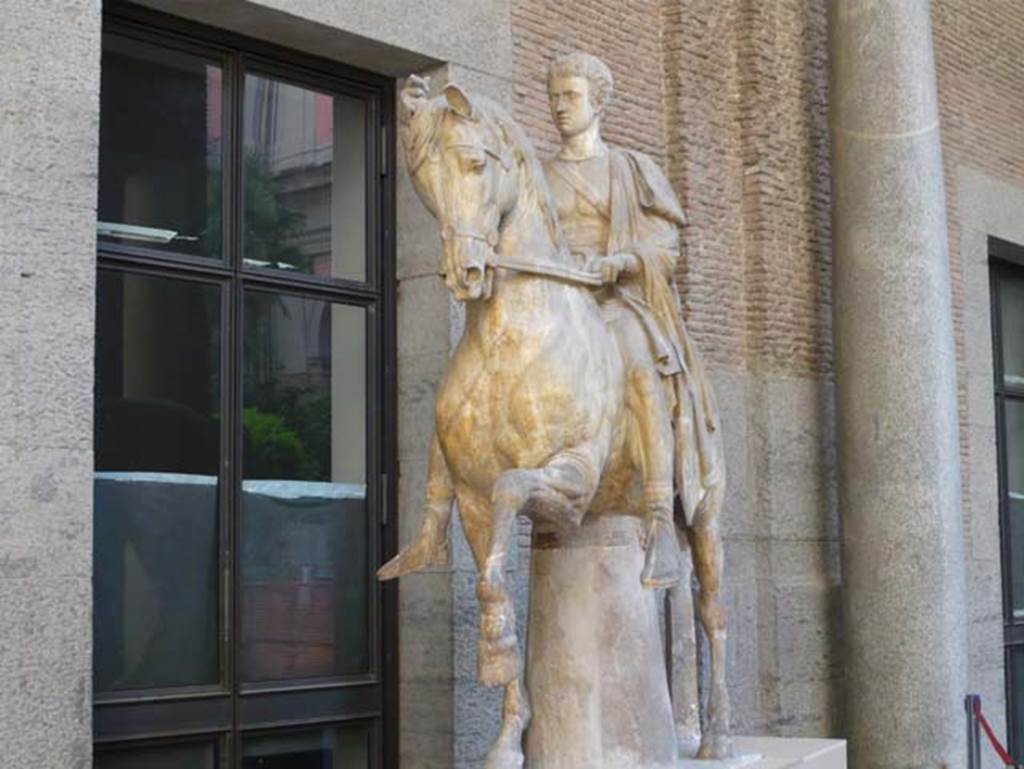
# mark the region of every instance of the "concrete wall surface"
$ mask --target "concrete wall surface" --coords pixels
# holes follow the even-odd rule
[[[92,401],[100,8],[93,0],[14,0],[4,4],[0,38],[0,255],[0,479],[0,707],[0,765],[87,769],[91,764]]]

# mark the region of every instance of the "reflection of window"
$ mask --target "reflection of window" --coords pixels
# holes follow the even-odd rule
[[[112,16],[105,23],[101,128],[95,411],[94,550],[94,681],[98,768],[130,767],[381,767],[390,720],[384,718],[383,606],[373,570],[379,562],[385,421],[380,362],[385,352],[384,308],[390,306],[382,278],[385,184],[369,144],[378,141],[391,102],[390,81],[305,60],[299,70],[260,54],[258,71],[241,49],[227,49],[220,38],[161,36],[144,12],[124,10],[135,22]]]
[[[1012,752],[1019,755],[1024,748],[1024,248],[993,240],[990,244],[993,257],[991,268],[991,284],[995,374],[995,393],[999,463],[1000,519],[1002,549],[1006,666],[1008,702],[1008,720]]]

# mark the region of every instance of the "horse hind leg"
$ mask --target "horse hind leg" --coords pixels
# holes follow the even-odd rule
[[[670,686],[677,741],[680,757],[692,757],[698,752],[701,738],[700,706],[695,618],[691,582],[693,572],[692,555],[684,529],[677,529],[679,545],[680,579],[677,584],[668,589],[668,620],[671,641],[670,654]]]
[[[726,614],[721,602],[722,572],[724,554],[717,519],[722,504],[723,486],[709,489],[708,496],[687,532],[691,545],[699,586],[698,616],[708,638],[710,650],[710,689],[708,699],[707,725],[702,736],[698,757],[720,759],[731,756],[731,741],[729,733],[730,705],[726,682]]]

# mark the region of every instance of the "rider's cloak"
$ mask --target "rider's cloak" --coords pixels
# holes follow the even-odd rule
[[[641,319],[650,341],[658,370],[665,377],[671,400],[675,445],[675,476],[676,490],[687,524],[691,523],[710,490],[725,483],[724,457],[717,405],[698,352],[686,330],[674,278],[679,251],[679,227],[685,226],[686,218],[668,181],[656,163],[644,154],[628,150],[610,149],[610,198],[608,254],[629,253],[636,255],[642,268],[636,280],[621,280],[616,284],[619,295]]]

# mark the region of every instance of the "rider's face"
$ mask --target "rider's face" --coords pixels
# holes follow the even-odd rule
[[[550,107],[554,122],[563,138],[572,137],[588,129],[600,115],[592,103],[589,82],[586,78],[577,76],[557,76],[551,78],[548,84]]]

